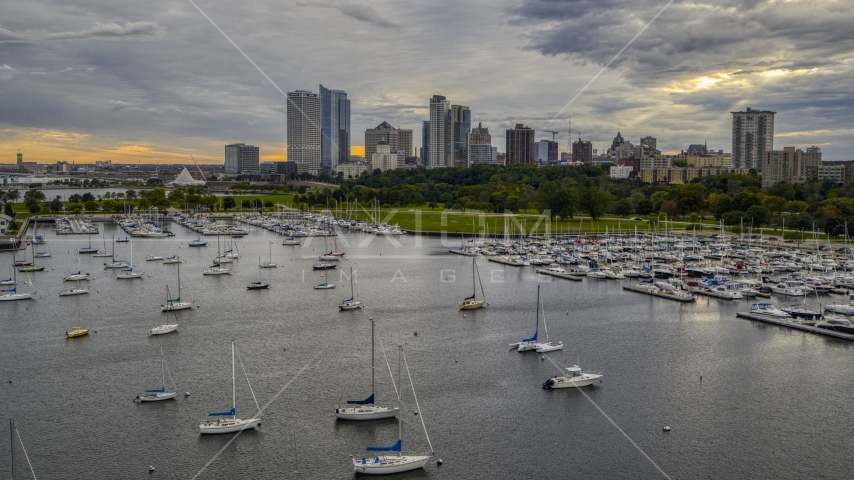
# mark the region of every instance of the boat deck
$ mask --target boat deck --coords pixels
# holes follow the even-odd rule
[[[805,325],[795,322],[790,319],[777,319],[762,315],[753,314],[748,312],[738,312],[735,316],[742,318],[776,325],[813,333],[850,341],[854,341],[854,335],[847,334],[818,328]]]

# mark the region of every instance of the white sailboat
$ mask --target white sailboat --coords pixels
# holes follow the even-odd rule
[[[77,255],[77,266],[78,270],[76,273],[65,276],[63,278],[64,281],[78,281],[82,280],[86,281],[89,280],[90,275],[88,272],[84,273],[80,270],[79,259],[79,252]]]
[[[104,257],[108,258],[114,256],[115,247],[115,243],[113,240],[113,252],[111,253],[107,253],[105,237],[103,233],[102,232],[102,237],[104,249],[104,253],[98,253],[91,255],[94,257]],[[114,237],[113,235],[113,239],[114,241]]]
[[[395,416],[399,413],[399,408],[392,408],[375,405],[375,367],[374,363],[375,353],[375,327],[374,320],[371,318],[372,346],[371,356],[372,360],[371,370],[372,372],[372,393],[366,400],[347,400],[348,406],[342,407],[340,406],[336,407],[336,418],[343,420],[373,420],[391,418]]]
[[[161,388],[146,390],[144,394],[137,396],[135,400],[138,402],[148,402],[161,401],[175,398],[177,392],[166,392],[165,387],[165,359],[163,355],[162,345],[160,350],[161,360],[161,373],[162,377]]]
[[[517,348],[517,351],[522,352],[528,351],[547,352],[561,349],[563,346],[562,342],[557,344],[553,344],[548,341],[548,336],[546,332],[547,341],[543,343],[538,340],[539,315],[540,309],[540,288],[538,285],[537,302],[535,321],[535,333],[532,337],[524,339],[520,342],[514,343],[509,345],[510,348]]]
[[[392,446],[370,446],[365,450],[376,452],[397,452],[397,455],[389,454],[381,455],[377,454],[374,458],[370,458],[353,456],[351,460],[355,473],[370,475],[384,475],[404,472],[423,468],[433,454],[431,444],[431,455],[403,455],[402,450],[402,415],[398,415],[398,441]],[[398,382],[401,386],[398,392],[399,410],[402,411],[402,391],[401,360],[403,356],[403,347],[399,345],[399,378]],[[414,398],[423,427],[425,422],[418,406],[417,397]],[[430,442],[427,435],[428,445]]]
[[[173,310],[167,310],[172,312],[176,322],[169,324],[169,323],[161,325],[154,327],[149,330],[149,336],[168,334],[177,330],[179,326],[178,322],[177,315]],[[169,297],[169,291],[167,285],[167,300]]]
[[[116,279],[142,279],[145,272],[135,272],[133,269],[133,242],[131,239],[130,246],[130,264],[128,268],[120,270],[118,274],[116,275]]]
[[[473,265],[472,270],[473,292],[472,296],[465,298],[464,301],[459,304],[459,308],[462,310],[468,310],[477,309],[483,307],[485,303],[485,298],[481,300],[476,299],[476,285],[475,281],[476,269],[476,257],[473,255],[472,260]],[[479,273],[477,273],[477,277],[478,281],[480,280]],[[483,287],[481,282],[481,288],[483,294]]]
[[[235,374],[234,351],[234,341],[231,342],[232,352],[232,407],[229,411],[209,413],[208,417],[222,417],[213,422],[209,419],[199,422],[199,429],[201,434],[222,434],[233,433],[255,428],[259,425],[261,420],[260,416],[247,419],[239,419],[236,415],[236,395]]]
[[[14,301],[32,299],[35,292],[29,293],[21,293],[17,292],[17,282],[16,278],[17,272],[14,266],[14,254],[12,258],[13,262],[13,277],[12,282],[13,288],[9,289],[0,289],[0,301]]]
[[[272,262],[272,243],[271,241],[269,245],[270,249],[270,254],[269,261],[267,262],[262,263],[260,257],[259,258],[259,267],[262,268],[276,268],[277,266],[276,264]]]
[[[214,263],[213,265],[203,270],[203,275],[219,275],[230,274],[232,270],[224,268],[218,263]]]
[[[343,301],[339,306],[339,311],[350,310],[364,307],[363,302],[354,300],[354,294],[353,279],[352,266],[350,269],[351,296],[351,297]]]
[[[173,255],[173,256],[168,257],[163,260],[163,264],[179,264],[181,263],[180,259],[177,255]]]
[[[293,236],[285,238],[282,242],[282,245],[297,246],[301,245],[301,241],[294,238]]]
[[[182,292],[180,274],[180,265],[179,263],[177,272],[178,280],[178,296],[172,299],[169,293],[168,285],[166,286],[167,294],[166,304],[161,305],[161,311],[167,312],[192,308],[192,303],[180,300]]]

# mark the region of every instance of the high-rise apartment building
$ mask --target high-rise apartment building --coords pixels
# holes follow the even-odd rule
[[[762,171],[764,160],[764,151],[773,149],[774,123],[774,116],[776,112],[756,110],[747,107],[746,111],[740,112],[731,112],[733,116],[732,131],[732,145],[733,167],[737,169],[755,169]]]
[[[657,149],[657,137],[647,136],[646,137],[642,137],[640,140],[640,145],[645,146],[653,150]]]
[[[515,128],[506,130],[506,158],[505,165],[524,164],[535,164],[535,143],[534,139],[535,135],[535,130],[521,124],[516,124]]]
[[[553,165],[557,163],[558,153],[558,143],[555,141],[544,139],[536,143],[536,162],[542,165]]]
[[[242,143],[236,143],[225,146],[225,174],[260,173],[259,162],[259,147]]]
[[[422,142],[421,151],[422,163],[425,167],[429,167],[429,151],[430,129],[430,121],[428,120],[422,122]]]
[[[468,166],[468,145],[469,135],[471,128],[471,114],[469,107],[460,105],[452,105],[450,113],[451,115],[451,139],[453,160],[453,164],[448,166],[463,167]]]
[[[339,163],[348,161],[350,146],[350,101],[347,97],[347,93],[342,90],[332,90],[320,85],[321,131],[322,136],[321,163],[322,169],[328,173],[334,172],[334,167]]]
[[[591,141],[584,141],[580,139],[572,144],[572,154],[573,162],[578,162],[591,163],[593,159],[593,149]]]
[[[313,175],[317,175],[321,167],[321,153],[322,149],[321,138],[321,104],[319,95],[310,91],[298,90],[294,92],[288,92],[287,117],[287,149],[288,161],[295,162],[301,171],[305,171]]]
[[[441,168],[453,165],[452,151],[451,146],[450,103],[444,96],[439,95],[435,95],[430,99],[429,108],[430,113],[429,136],[429,144],[428,148],[429,156],[427,168]]]
[[[804,152],[794,147],[784,147],[783,150],[766,150],[763,157],[762,172],[762,187],[767,188],[779,182],[789,182],[795,184],[804,183],[809,180],[817,179],[818,170],[821,165],[821,150],[816,147],[809,148]]]
[[[413,129],[398,129],[398,151],[397,153],[401,155],[405,158],[415,156],[413,149]]]
[[[487,127],[483,127],[479,121],[478,126],[472,129],[468,137],[468,156],[467,163],[469,166],[477,164],[497,164],[497,147],[491,146],[491,136]]]

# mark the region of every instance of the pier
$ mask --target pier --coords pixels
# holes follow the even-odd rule
[[[529,265],[529,263],[523,261],[518,257],[511,259],[506,257],[498,256],[493,257],[489,257],[488,261],[502,264],[510,266],[520,267]]]
[[[576,281],[582,281],[583,277],[570,274],[566,273],[561,273],[549,271],[545,269],[537,269],[536,273],[550,276],[567,280]]]
[[[778,319],[763,315],[752,314],[748,312],[738,312],[735,316],[742,318],[780,326],[836,338],[849,341],[854,341],[854,335],[847,334],[813,327],[797,323],[791,319]]]
[[[628,286],[622,286],[623,290],[627,290],[633,292],[645,294],[661,298],[664,298],[681,302],[685,303],[692,302],[696,302],[696,297],[682,297],[667,293],[667,290],[661,290],[655,291],[648,289],[643,288],[632,285]]]

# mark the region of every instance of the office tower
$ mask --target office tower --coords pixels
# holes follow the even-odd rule
[[[450,139],[451,141],[450,119],[450,103],[444,96],[438,95],[434,95],[430,100],[429,106],[430,114],[429,137],[429,159],[428,168],[440,168],[448,166],[450,161],[452,165]]]
[[[657,149],[657,137],[647,136],[646,137],[642,137],[640,140],[640,145],[643,146],[647,147],[653,150]]]
[[[462,167],[468,166],[468,138],[471,127],[471,114],[469,107],[460,105],[451,105],[451,140],[453,160],[451,164],[449,161],[449,166]]]
[[[329,173],[333,172],[335,166],[339,163],[347,161],[349,157],[350,141],[350,101],[347,97],[347,93],[342,90],[331,90],[320,85],[320,94],[322,146],[322,158],[321,165],[323,170]]]
[[[398,129],[398,151],[397,149],[398,154],[403,156],[404,159],[410,157],[415,156],[413,148],[413,129]]]
[[[544,139],[536,143],[535,152],[536,162],[542,165],[552,165],[557,164],[558,154],[558,143],[555,141]]]
[[[288,161],[295,162],[301,172],[305,171],[316,176],[321,166],[321,112],[319,96],[310,91],[298,90],[294,92],[288,92],[287,119],[287,149]]]
[[[259,147],[242,143],[230,144],[225,146],[225,174],[259,173]]]
[[[620,144],[625,143],[624,139],[621,135],[620,131],[618,129],[618,134],[616,135],[612,141],[611,148],[612,151],[616,150],[616,149]]]
[[[365,156],[366,160],[371,161],[373,154],[377,152],[377,146],[382,142],[386,143],[389,147],[390,151],[398,157],[398,165],[402,167],[408,152],[412,150],[412,130],[405,130],[392,127],[389,123],[384,121],[376,127],[365,131]]]
[[[592,143],[589,141],[582,141],[579,137],[579,141],[573,142],[572,149],[572,154],[573,162],[578,162],[591,163],[593,158],[593,152]]]
[[[429,150],[430,128],[430,121],[423,121],[422,128],[422,144],[421,151],[422,163],[425,167],[429,167]]]
[[[398,168],[398,153],[392,151],[390,145],[385,142],[380,142],[376,145],[375,152],[371,157],[371,166],[372,170],[379,169],[382,171],[392,170]]]
[[[773,150],[774,116],[776,112],[756,110],[747,107],[745,112],[731,112],[733,116],[732,131],[732,144],[733,168],[740,169],[757,169],[761,172],[765,150]]]
[[[534,139],[536,131],[522,124],[516,124],[515,129],[506,129],[506,158],[505,165],[524,164],[535,164],[535,143]]]
[[[478,126],[472,129],[468,137],[468,156],[467,163],[469,166],[477,164],[497,164],[497,147],[491,146],[491,136],[487,127],[483,127],[479,121]]]

